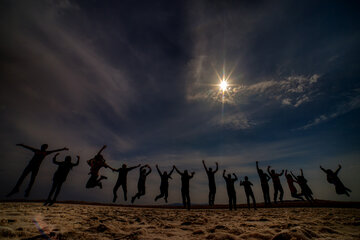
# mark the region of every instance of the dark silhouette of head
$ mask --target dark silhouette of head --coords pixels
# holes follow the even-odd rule
[[[287,179],[291,179],[293,177],[289,174],[287,174],[286,177]]]
[[[48,144],[42,144],[41,146],[41,150],[44,151],[46,151],[47,147],[48,149]]]
[[[65,158],[65,162],[68,163],[72,162],[71,161],[71,156],[66,156]]]
[[[123,163],[122,168],[126,168],[127,166],[128,165],[124,164]]]
[[[334,174],[334,173],[331,169],[327,169],[326,172],[328,174]]]
[[[271,170],[271,173],[274,174],[275,174],[275,170]]]
[[[143,174],[147,173],[146,172],[146,169],[142,169],[141,172]]]
[[[209,171],[212,172],[212,168],[209,168]]]
[[[262,174],[263,174],[263,170],[261,169],[259,169],[259,173]]]
[[[244,177],[245,181],[248,181],[248,177],[246,176]]]
[[[97,154],[95,157],[96,160],[102,160],[103,158],[104,157],[100,154]]]

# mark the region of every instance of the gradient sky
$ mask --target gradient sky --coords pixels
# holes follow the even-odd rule
[[[264,170],[269,164],[277,170],[286,169],[298,172],[302,167],[316,198],[322,199],[360,201],[360,71],[359,56],[360,28],[359,5],[351,1],[99,1],[1,1],[0,6],[0,66],[1,70],[0,107],[0,164],[1,200],[11,190],[33,153],[14,145],[20,142],[35,147],[47,142],[50,148],[70,147],[69,153],[60,153],[60,161],[68,154],[81,156],[80,165],[72,170],[60,193],[59,200],[80,200],[110,202],[117,175],[103,168],[101,174],[108,176],[103,189],[85,189],[89,168],[86,163],[104,144],[108,145],[103,157],[116,169],[126,162],[129,166],[148,162],[154,170],[147,180],[147,195],[135,203],[142,204],[152,203],[159,191],[160,179],[155,169],[156,162],[164,170],[169,170],[174,163],[182,170],[186,169],[197,172],[191,182],[191,194],[193,203],[206,203],[208,191],[206,175],[201,164],[203,158],[210,167],[218,160],[221,169],[216,176],[217,187],[216,203],[226,203],[227,199],[222,170],[226,169],[253,182],[255,195],[258,201],[263,201],[255,164],[256,159]],[[44,160],[29,199],[42,199],[47,197],[56,167],[49,156]],[[334,186],[327,183],[325,174],[319,169],[319,164],[335,170],[340,162],[343,167],[339,176],[353,192],[350,197],[336,195]],[[181,202],[179,175],[175,174],[170,182],[169,203]],[[230,75],[231,86],[222,104],[217,73]],[[136,193],[138,169],[128,174],[128,188],[130,197]],[[245,203],[244,189],[237,185],[238,202]],[[286,181],[281,177],[286,199],[291,199]],[[27,178],[15,198],[21,198],[29,179]],[[125,203],[119,188],[119,203]]]

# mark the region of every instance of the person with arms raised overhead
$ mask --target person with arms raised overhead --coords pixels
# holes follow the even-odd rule
[[[338,174],[341,168],[341,166],[339,163],[338,168],[334,173],[331,169],[328,169],[326,170],[320,166],[320,169],[326,173],[327,175],[327,180],[330,184],[334,184],[335,186],[336,193],[340,195],[343,194],[347,195],[349,198],[350,194],[348,193],[352,191],[349,188],[345,187],[341,180],[339,179]]]
[[[70,156],[66,156],[65,161],[61,162],[57,162],[56,157],[60,154],[58,153],[54,156],[53,161],[53,163],[59,166],[58,167],[58,168],[54,175],[53,180],[52,188],[51,189],[47,199],[44,205],[48,205],[50,206],[54,204],[61,189],[62,185],[66,180],[68,174],[73,167],[78,165],[79,163],[80,158],[81,157],[77,156],[77,161],[75,164],[71,163],[71,158]],[[51,198],[54,193],[55,191],[55,194],[51,200]]]
[[[244,186],[245,193],[246,195],[248,208],[250,209],[250,197],[252,198],[253,202],[254,209],[256,210],[256,203],[254,195],[251,187],[253,184],[249,181],[247,176],[244,177],[245,181],[241,181],[240,179],[240,186]]]
[[[124,200],[127,201],[127,176],[128,172],[136,168],[140,167],[140,164],[136,165],[138,166],[129,167],[128,168],[126,164],[123,164],[122,167],[114,171],[118,172],[118,178],[116,183],[113,189],[113,202],[116,202],[118,196],[117,195],[117,191],[120,186],[122,186],[123,191],[124,195]]]
[[[304,176],[303,174],[303,170],[301,169],[300,168],[301,173],[302,174],[296,177],[295,176],[291,171],[292,176],[294,177],[296,181],[299,185],[301,189],[302,190],[301,195],[303,195],[308,201],[313,202],[314,200],[312,196],[313,193],[309,186],[308,187],[307,181]]]
[[[256,161],[256,166],[257,170],[261,183],[262,190],[264,199],[264,204],[267,205],[272,203],[270,201],[269,186],[268,182],[271,178],[267,174],[263,172],[263,170],[259,168],[258,163],[258,161]]]
[[[209,183],[209,197],[208,195],[209,206],[213,206],[214,205],[216,190],[215,178],[215,174],[218,170],[218,164],[216,161],[216,168],[213,172],[212,168],[210,168],[208,169],[205,164],[205,162],[206,161],[202,160],[203,165],[207,174]]]
[[[156,168],[161,178],[160,193],[157,197],[156,195],[155,201],[156,201],[160,198],[164,197],[166,203],[167,203],[168,193],[168,186],[169,188],[168,180],[171,179],[172,179],[171,176],[174,170],[174,166],[168,175],[166,171],[165,170],[162,174],[158,167],[158,165],[156,165]]]
[[[181,175],[181,180],[182,184],[181,189],[182,199],[184,207],[190,210],[191,204],[189,190],[189,183],[190,179],[194,177],[195,172],[192,172],[191,175],[189,175],[187,170],[183,170],[185,171],[183,173],[179,171],[175,165],[173,167],[177,172],[177,173]]]
[[[291,196],[294,198],[296,198],[304,201],[304,200],[301,196],[304,194],[298,194],[297,191],[296,187],[294,185],[295,182],[299,184],[297,180],[294,180],[290,173],[289,174],[287,170],[285,172],[285,177],[286,177],[290,192],[291,192]]]
[[[8,197],[18,192],[20,187],[26,176],[30,173],[31,173],[31,178],[28,186],[26,190],[25,191],[25,197],[28,197],[37,175],[41,164],[45,157],[50,154],[61,151],[68,150],[66,147],[59,149],[48,151],[47,150],[48,146],[47,144],[43,144],[40,149],[38,149],[22,144],[17,144],[17,146],[20,146],[29,150],[33,152],[34,154],[32,158],[24,170],[12,191],[7,195]]]
[[[134,203],[135,199],[138,198],[138,199],[146,193],[145,187],[146,177],[150,174],[152,170],[150,166],[149,165],[145,165],[141,167],[140,168],[140,173],[138,183],[138,193],[134,196],[132,197],[131,202]],[[146,170],[146,166],[149,170],[147,172]]]
[[[95,157],[87,161],[87,162],[90,167],[90,171],[89,173],[90,177],[86,184],[86,188],[93,188],[98,187],[102,189],[102,185],[101,181],[104,179],[108,179],[107,178],[106,176],[100,176],[99,178],[99,171],[102,167],[107,168],[109,168],[114,171],[114,169],[108,165],[105,161],[105,160],[101,154],[101,153],[106,147],[106,145],[104,145],[100,150],[95,156]]]
[[[274,188],[274,203],[277,203],[277,198],[278,192],[280,192],[280,196],[279,197],[281,203],[283,200],[284,191],[283,190],[280,179],[280,176],[282,176],[284,172],[284,170],[279,174],[276,173],[275,170],[272,170],[270,171],[271,166],[268,166],[267,170],[272,179]]]
[[[234,208],[235,211],[237,207],[236,204],[236,193],[234,183],[238,179],[236,175],[233,172],[233,174],[235,178],[233,179],[231,176],[231,174],[228,174],[227,177],[225,176],[226,170],[224,170],[223,173],[223,178],[225,179],[227,190],[227,192],[229,200],[229,210],[231,210]]]

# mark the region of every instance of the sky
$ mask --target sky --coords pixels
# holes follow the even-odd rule
[[[15,145],[21,143],[38,148],[44,143],[49,144],[49,149],[68,147],[70,151],[61,153],[58,159],[62,160],[67,155],[81,157],[79,166],[72,169],[57,200],[74,200],[110,203],[117,174],[108,169],[101,169],[100,174],[107,176],[103,189],[85,189],[89,168],[85,161],[92,158],[103,145],[108,145],[103,155],[109,165],[118,169],[124,162],[128,165],[149,164],[154,171],[147,178],[147,193],[134,204],[163,204],[163,201],[154,202],[155,196],[159,194],[160,178],[155,169],[157,163],[162,171],[169,171],[174,164],[181,170],[196,171],[190,183],[190,192],[193,203],[202,204],[207,202],[208,186],[206,174],[201,163],[202,158],[210,168],[219,162],[219,171],[216,175],[217,191],[215,203],[227,203],[226,186],[221,174],[224,169],[242,178],[249,176],[258,203],[263,201],[255,161],[265,170],[268,164],[277,171],[284,169],[292,170],[297,175],[302,168],[316,199],[360,201],[360,65],[359,61],[360,45],[359,5],[353,1],[96,1],[1,1],[0,6],[0,124],[0,180],[3,184],[0,190],[0,200],[11,190],[32,156],[31,152]],[[47,197],[56,168],[49,155],[43,162],[29,199],[43,199]],[[343,166],[338,176],[352,192],[350,197],[335,194],[334,186],[329,184],[319,166],[335,170],[339,163]],[[170,182],[169,203],[181,203],[180,178],[175,172]],[[128,195],[133,196],[137,191],[138,169],[128,174]],[[244,189],[237,182],[236,189],[239,203],[245,203]],[[219,88],[220,79],[224,76],[228,79],[229,86],[223,95]],[[285,178],[281,177],[286,200],[291,198]],[[20,193],[11,198],[21,199],[29,179],[24,180]],[[118,203],[125,204],[120,187]]]

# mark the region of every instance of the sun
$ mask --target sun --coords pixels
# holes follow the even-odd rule
[[[220,82],[219,87],[220,85],[220,90],[224,92],[227,90],[228,84],[226,80],[224,79]]]

